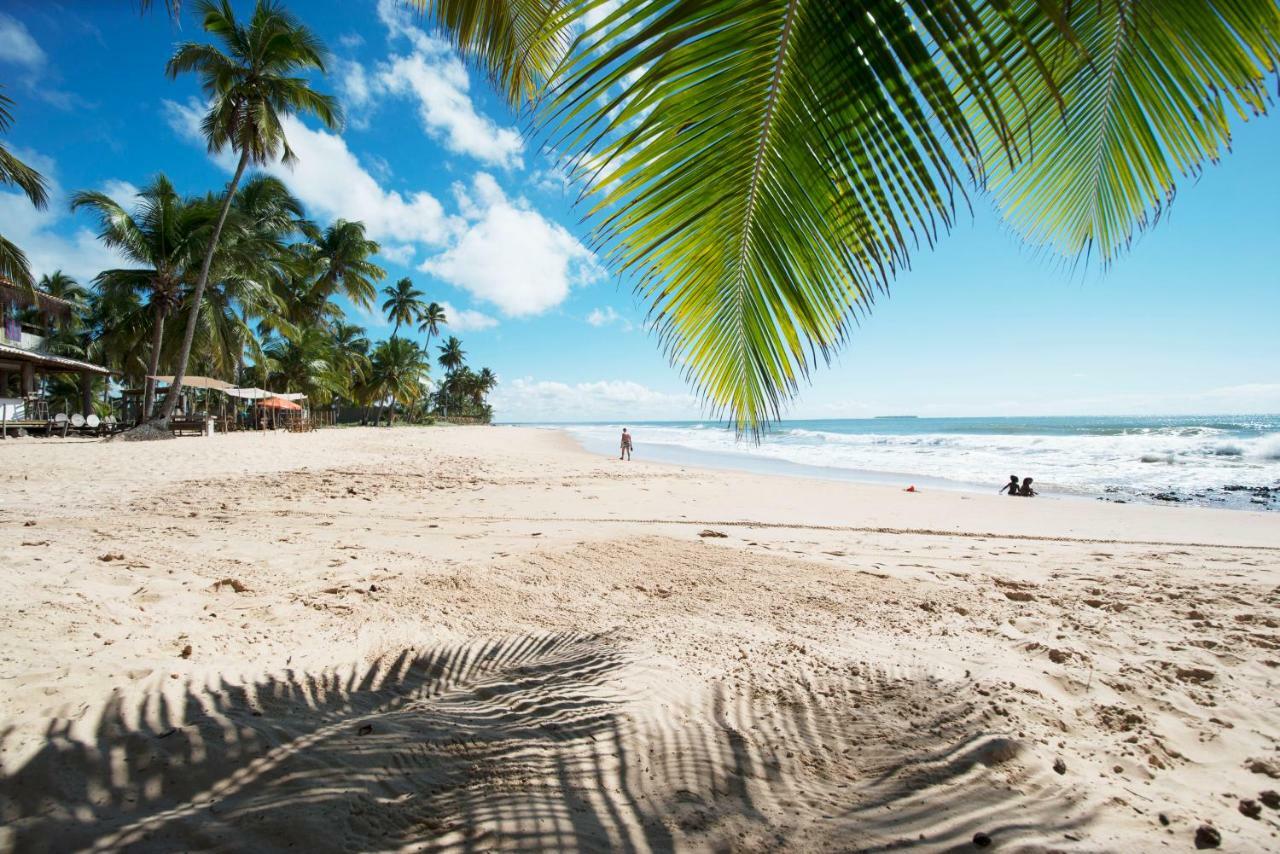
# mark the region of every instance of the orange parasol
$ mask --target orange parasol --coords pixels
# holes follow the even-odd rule
[[[277,397],[270,397],[259,402],[260,406],[283,410],[297,411],[303,408],[294,402]]]

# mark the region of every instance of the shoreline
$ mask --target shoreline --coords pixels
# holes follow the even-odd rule
[[[991,456],[1000,444],[1032,438],[1049,442],[1107,441],[1117,437],[1097,435],[947,432],[941,423],[969,419],[928,419],[924,422],[943,432],[916,434],[853,432],[822,433],[820,428],[828,423],[834,428],[868,419],[836,419],[829,421],[795,421],[797,435],[822,436],[815,444],[795,444],[785,427],[763,449],[738,445],[719,447],[715,437],[724,430],[701,422],[637,422],[637,427],[649,427],[654,432],[642,433],[642,452],[657,461],[760,474],[776,474],[866,484],[912,485],[980,494],[1000,488],[1007,475],[990,480],[910,471],[927,465],[943,470],[974,452]],[[1118,504],[1187,505],[1233,510],[1280,512],[1280,468],[1276,469],[1274,481],[1231,465],[1240,446],[1224,439],[1211,442],[1215,457],[1175,465],[1174,455],[1143,453],[1128,460],[1126,475],[1076,484],[1054,482],[1051,472],[1035,477],[1041,497],[1074,500],[1094,500]],[[1008,468],[1033,474],[1055,456],[1058,467],[1097,466],[1101,461],[1079,459],[1080,447],[1062,446],[1060,455],[1034,446],[1008,448],[1001,451],[1019,462],[990,460],[992,472]],[[603,423],[519,425],[568,432],[591,452],[608,454],[617,442],[602,433]],[[861,455],[887,441],[884,468],[853,464],[845,459],[824,464],[795,458],[828,452],[839,454],[848,449],[845,440],[852,440]],[[934,457],[936,445],[954,442],[975,443],[959,457]],[[1221,465],[1221,477],[1215,486],[1205,482],[1205,472]],[[929,440],[913,447],[912,454],[904,457],[902,442],[915,442]],[[1169,480],[1151,477],[1165,465],[1169,466]],[[1194,486],[1184,481],[1189,471],[1199,475]],[[1220,425],[1207,425],[1188,430],[1219,429]],[[903,466],[899,471],[891,468],[893,461]]]
[[[1280,838],[1280,813],[1245,818],[1236,803],[1278,785],[1252,766],[1280,758],[1275,698],[1280,532],[1272,514],[1065,501],[1013,502],[999,496],[889,487],[602,458],[559,431],[504,427],[368,428],[139,443],[0,442],[0,534],[15,544],[0,586],[0,729],[0,851],[130,846],[154,851],[217,846],[274,851],[340,837],[355,848],[388,848],[428,842],[440,849],[531,847],[815,850],[846,844],[950,849],[986,832],[999,846],[1088,850],[1190,845],[1197,826],[1212,822],[1232,850],[1267,850]]]

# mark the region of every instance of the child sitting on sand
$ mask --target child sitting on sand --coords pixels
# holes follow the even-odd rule
[[[1003,493],[1007,490],[1010,497],[1017,497],[1019,493],[1019,477],[1016,475],[1010,475],[1010,481],[999,490],[999,493]]]

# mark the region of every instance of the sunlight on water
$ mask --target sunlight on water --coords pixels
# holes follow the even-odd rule
[[[1045,490],[1119,498],[1164,496],[1201,503],[1235,505],[1261,510],[1280,506],[1280,495],[1255,490],[1280,487],[1280,416],[1217,416],[1174,418],[1068,418],[986,419],[887,418],[784,422],[757,445],[736,439],[733,432],[708,422],[629,423],[642,458],[645,446],[653,446],[652,458],[662,458],[679,449],[682,461],[695,462],[698,453],[719,463],[756,469],[763,462],[818,467],[857,479],[878,479],[889,474],[934,478],[959,484],[1000,486],[1010,475],[1031,476]],[[561,425],[590,449],[603,451],[616,445],[621,424]]]

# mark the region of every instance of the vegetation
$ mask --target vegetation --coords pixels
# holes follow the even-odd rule
[[[574,165],[593,198],[587,213],[614,268],[633,277],[668,352],[712,406],[744,430],[756,430],[775,416],[815,364],[827,361],[920,245],[939,238],[976,194],[989,192],[1012,226],[1030,242],[1074,258],[1093,255],[1108,263],[1167,208],[1179,183],[1229,148],[1231,121],[1267,110],[1269,80],[1280,61],[1280,6],[1273,0],[886,0],[755,0],[727,3],[614,0],[414,0],[513,103],[529,109],[536,129]]]
[[[339,297],[361,308],[371,308],[386,272],[376,263],[380,245],[367,237],[364,224],[340,219],[324,227],[314,223],[279,179],[249,171],[253,165],[293,157],[282,128],[282,117],[297,111],[310,112],[332,127],[339,123],[339,111],[328,96],[317,93],[297,74],[308,69],[323,71],[324,48],[306,28],[275,4],[260,0],[247,22],[238,21],[228,1],[197,3],[205,27],[222,45],[183,44],[166,69],[170,76],[196,71],[212,104],[203,124],[211,152],[230,148],[239,155],[236,172],[224,192],[188,196],[179,192],[164,174],[157,175],[132,199],[115,199],[97,190],[74,193],[70,207],[96,217],[99,238],[129,262],[125,267],[101,271],[87,289],[59,271],[42,277],[37,288],[73,303],[70,317],[47,336],[46,345],[54,353],[106,365],[129,387],[143,388],[143,412],[156,412],[156,376],[194,373],[280,392],[304,392],[313,409],[332,406],[376,412],[375,423],[405,418],[430,421],[436,400],[463,415],[489,417],[485,397],[495,384],[492,371],[467,369],[460,342],[451,337],[450,392],[432,394],[428,345],[448,323],[444,310],[406,278],[384,289],[384,311],[393,327],[390,339],[373,343],[363,328],[347,321]],[[0,145],[0,183],[18,184],[38,206],[47,202],[43,179]],[[80,377],[49,376],[45,389],[55,408],[75,412],[83,398]],[[24,255],[0,240],[0,275],[32,286]],[[110,410],[108,383],[94,378],[91,393],[105,416]],[[179,396],[171,391],[158,410],[160,422],[171,417]],[[0,132],[9,127],[11,102],[0,93]],[[183,337],[167,334],[173,318],[186,318]],[[400,336],[404,326],[426,335],[424,345]]]
[[[48,205],[47,188],[43,177],[8,150],[4,144],[0,142],[0,185],[14,185],[20,188],[34,206],[42,209]],[[0,276],[26,288],[32,287],[32,278],[25,252],[0,234]],[[13,101],[0,91],[0,133],[6,133],[12,125],[13,119],[12,113]]]

